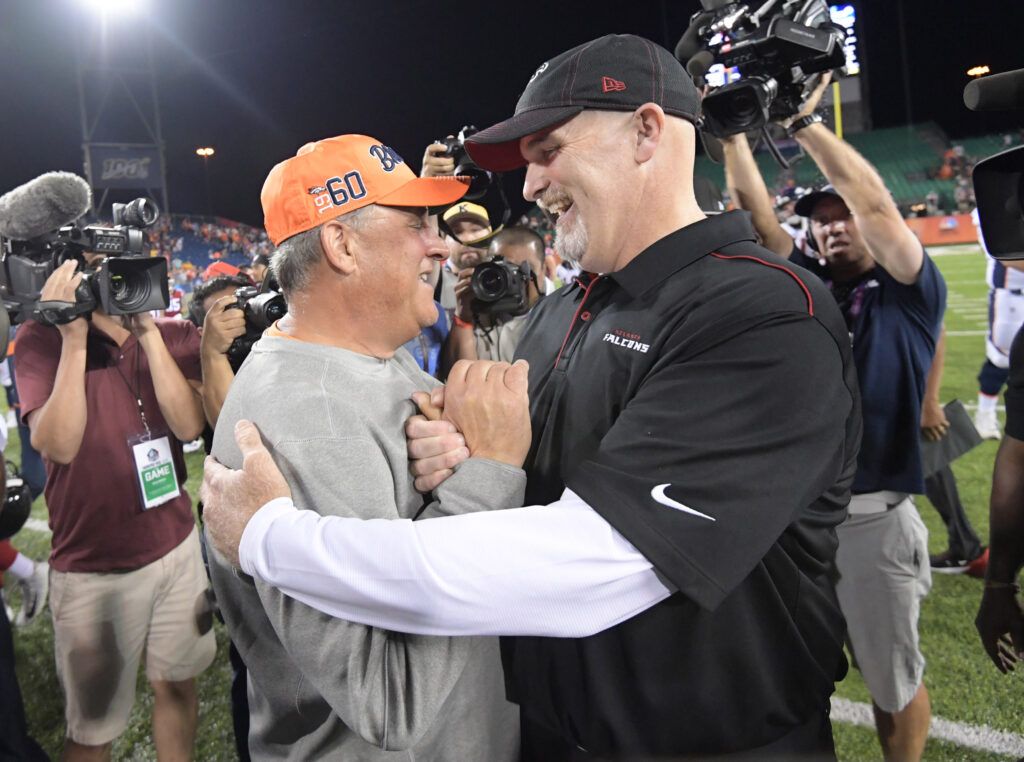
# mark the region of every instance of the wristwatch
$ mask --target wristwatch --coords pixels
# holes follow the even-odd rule
[[[824,122],[822,116],[817,113],[811,113],[795,120],[786,130],[788,137],[793,138],[798,131],[812,124]]]

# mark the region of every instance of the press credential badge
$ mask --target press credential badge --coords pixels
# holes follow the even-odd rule
[[[143,509],[149,509],[164,503],[178,496],[180,491],[167,435],[132,444],[132,449],[143,499]]]

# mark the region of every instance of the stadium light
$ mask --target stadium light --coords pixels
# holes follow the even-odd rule
[[[990,67],[986,65],[982,65],[980,66],[976,66],[969,69],[966,72],[968,76],[979,77],[984,75],[990,73]]]
[[[201,147],[196,149],[196,154],[200,156],[205,158],[214,155],[215,151],[212,147]]]
[[[105,18],[117,16],[130,16],[138,14],[142,9],[145,4],[145,0],[82,0],[86,7]]]

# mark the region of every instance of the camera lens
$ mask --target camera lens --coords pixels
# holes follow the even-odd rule
[[[145,198],[138,198],[125,205],[121,213],[122,217],[122,224],[135,227],[147,227],[153,224],[158,217],[159,213],[157,206],[152,200]]]
[[[746,124],[752,121],[759,112],[759,105],[751,91],[747,90],[736,92],[730,104],[731,117],[733,121],[739,124]]]
[[[473,276],[472,283],[474,294],[479,300],[487,302],[495,301],[503,296],[508,290],[508,277],[504,269],[491,263],[486,263],[479,266]]]
[[[133,313],[139,311],[149,298],[151,291],[151,284],[148,277],[144,277],[142,273],[135,273],[115,274],[110,275],[110,297],[114,304],[125,313]]]

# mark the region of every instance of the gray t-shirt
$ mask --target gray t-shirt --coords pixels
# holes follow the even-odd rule
[[[249,670],[250,750],[254,759],[281,759],[501,761],[518,759],[518,708],[506,701],[496,638],[445,638],[395,633],[335,619],[293,600],[269,585],[233,569],[213,550],[210,555],[211,578],[229,632]],[[438,382],[423,372],[404,349],[386,360],[277,335],[261,338],[241,368],[224,403],[214,438],[213,454],[225,465],[239,469],[242,461],[233,436],[234,423],[242,417],[254,421],[290,485],[296,505],[333,515],[371,519],[423,519],[466,512],[521,506],[526,479],[522,470],[482,459],[469,459],[434,493],[437,499],[424,506],[424,496],[416,492],[408,468],[404,423],[414,413],[411,392],[430,389]]]

